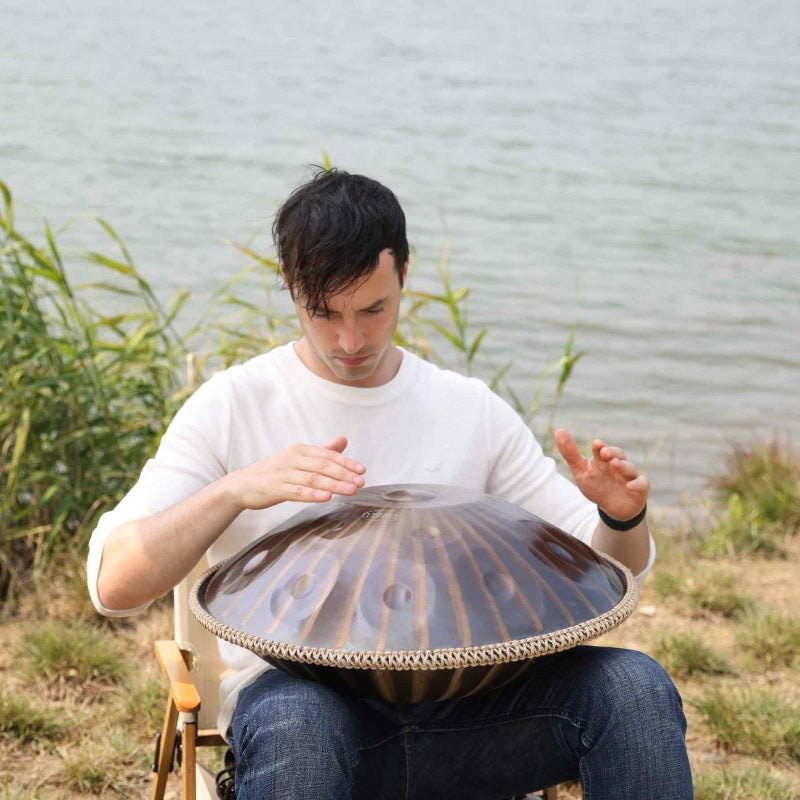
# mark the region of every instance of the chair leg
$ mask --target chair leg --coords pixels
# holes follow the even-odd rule
[[[169,772],[172,764],[178,718],[178,710],[171,696],[168,696],[157,757],[157,767],[151,796],[151,800],[163,800]]]
[[[183,789],[183,800],[196,800],[196,749],[197,721],[196,714],[192,720],[186,721],[183,728],[182,741],[183,752],[182,757]]]

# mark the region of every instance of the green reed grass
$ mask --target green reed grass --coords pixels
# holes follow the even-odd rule
[[[727,500],[726,504],[717,517],[714,525],[701,533],[698,543],[699,552],[705,557],[747,555],[757,555],[769,557],[784,557],[786,553],[786,546],[795,529],[786,527],[782,522],[761,519],[758,509],[740,494],[733,494]]]
[[[425,356],[443,363],[448,363],[466,374],[472,374],[473,365],[481,344],[488,332],[484,327],[475,336],[471,334],[465,303],[470,293],[469,288],[454,288],[449,266],[449,243],[445,249],[438,268],[441,289],[441,293],[429,293],[407,289],[404,293],[411,303],[405,310],[399,325],[396,340],[399,345],[424,350]],[[449,344],[456,359],[442,359],[428,340],[420,333],[426,329],[435,333],[440,340]],[[439,321],[440,315],[430,311],[435,308],[444,311],[444,321]]]
[[[215,311],[206,316],[204,327],[205,341],[205,357],[200,360],[203,368],[225,368],[263,353],[300,336],[300,329],[294,314],[285,315],[275,308],[274,289],[283,285],[279,265],[275,260],[259,253],[251,241],[245,244],[227,241],[247,259],[245,265],[213,294],[210,305]]]
[[[779,520],[788,525],[800,526],[800,460],[787,443],[774,439],[769,442],[754,442],[734,447],[727,459],[726,469],[712,478],[711,485],[725,497],[738,493],[757,509],[760,518],[766,521]]]
[[[767,443],[755,442],[733,448],[722,471],[711,479],[711,483],[723,504],[723,511],[717,515],[716,524],[701,537],[700,552],[705,556],[747,554],[758,554],[772,557],[785,555],[787,542],[800,528],[800,458],[789,446],[776,440]]]
[[[74,258],[100,269],[100,278],[77,288],[67,277],[65,254],[60,250],[53,232],[45,225],[45,244],[37,246],[15,229],[10,191],[0,183],[4,206],[0,219],[0,382],[3,398],[0,414],[0,475],[4,488],[0,501],[0,537],[7,560],[0,567],[0,597],[7,588],[11,566],[40,565],[67,542],[85,543],[86,535],[101,512],[116,503],[130,484],[131,477],[151,453],[182,395],[175,365],[182,354],[181,339],[173,330],[173,322],[186,296],[181,295],[165,310],[133,265],[129,253],[112,228],[103,220],[96,220],[118,252],[112,257],[94,252],[80,253]],[[125,311],[109,312],[103,309],[117,307],[124,302]]]

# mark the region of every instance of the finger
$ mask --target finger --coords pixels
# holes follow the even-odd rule
[[[593,439],[591,446],[593,457],[598,460],[603,460],[601,453],[602,449],[607,446],[604,441],[599,439]]]
[[[564,429],[559,429],[554,432],[554,440],[559,451],[570,469],[574,472],[583,470],[585,466],[585,460],[571,435]]]
[[[648,496],[651,486],[648,476],[642,474],[637,476],[637,477],[626,484],[626,488],[631,491]]]
[[[314,471],[305,471],[301,469],[288,470],[284,477],[284,481],[289,484],[296,485],[338,494],[352,495],[361,487],[354,480],[358,480],[363,484],[363,479],[356,477],[352,480],[346,479],[342,480]]]
[[[342,435],[336,437],[332,440],[326,444],[322,446],[323,449],[334,450],[341,453],[347,447],[348,441],[346,437]]]
[[[317,459],[318,463],[327,462],[331,464],[337,464],[355,473],[360,474],[366,471],[365,466],[359,462],[344,455],[338,450],[334,448],[320,447],[305,445],[300,447],[298,452],[304,457]],[[343,440],[346,446],[347,440],[343,437],[336,438]],[[337,440],[332,440],[333,443],[337,443]]]
[[[337,481],[353,484],[358,487],[364,485],[364,477],[355,469],[322,456],[311,456],[303,457],[286,467],[290,470],[295,470],[310,475],[316,475]]]
[[[279,500],[301,502],[328,502],[334,494],[328,490],[312,487],[298,483],[283,483],[278,490]]]
[[[625,452],[620,447],[610,446],[607,445],[600,448],[599,455],[603,460],[610,461],[613,459],[625,460],[626,458]]]
[[[634,480],[638,475],[638,469],[634,463],[626,459],[621,459],[615,458],[610,461],[611,466],[624,478],[629,481]]]

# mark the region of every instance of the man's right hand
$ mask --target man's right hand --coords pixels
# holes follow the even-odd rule
[[[351,495],[364,485],[365,466],[343,455],[348,442],[344,436],[339,436],[321,447],[302,444],[295,444],[279,452],[229,474],[223,480],[232,499],[241,509],[263,509],[284,501],[309,502],[328,502],[334,494]]]
[[[244,509],[266,509],[284,501],[327,502],[334,494],[351,495],[364,485],[365,466],[343,455],[348,442],[343,435],[321,447],[297,444],[226,475],[162,512],[123,524],[109,535],[104,547],[97,585],[99,599],[107,609],[132,609],[165,593],[182,580],[209,547]]]

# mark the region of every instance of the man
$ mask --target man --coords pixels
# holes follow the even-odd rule
[[[573,475],[575,484],[560,476],[519,417],[481,382],[439,369],[392,344],[409,260],[404,215],[394,195],[379,183],[360,176],[328,170],[296,190],[277,214],[273,230],[284,279],[294,301],[303,335],[300,339],[212,377],[180,410],[137,483],[115,510],[103,516],[92,538],[88,567],[90,592],[99,611],[111,615],[133,614],[180,581],[207,550],[212,563],[231,555],[311,502],[325,503],[335,495],[351,495],[366,484],[435,483],[473,487],[518,504],[627,564],[642,580],[655,554],[644,517],[650,483],[620,449],[594,440],[590,459],[583,457],[567,431],[557,431],[555,440]],[[323,685],[290,677],[242,649],[221,642],[222,657],[235,673],[221,687],[224,702],[220,723],[236,753],[238,798],[493,798],[517,794],[580,776],[586,798],[690,798],[693,792],[684,743],[685,722],[676,690],[660,667],[639,652],[584,646],[538,660],[523,678],[476,697],[439,703],[395,704],[344,697]]]

